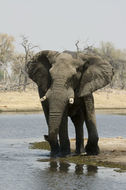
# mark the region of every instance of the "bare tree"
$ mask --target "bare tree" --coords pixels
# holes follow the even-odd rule
[[[16,83],[18,86],[19,88],[22,82],[22,78],[24,78],[24,71],[23,73],[24,65],[24,54],[20,54],[18,53],[17,55],[17,52],[14,56],[13,62],[11,66],[12,72],[11,76],[14,83]]]
[[[24,49],[25,53],[24,60],[24,69],[23,67],[22,72],[24,75],[24,85],[23,89],[25,92],[27,82],[28,80],[27,69],[26,64],[27,64],[29,60],[33,55],[34,54],[33,49],[38,48],[38,46],[34,45],[33,44],[29,42],[28,37],[24,36],[22,36],[22,43],[21,44]]]
[[[76,41],[75,45],[78,53],[80,50],[80,49],[78,45],[79,44],[79,40],[77,40],[77,43]]]

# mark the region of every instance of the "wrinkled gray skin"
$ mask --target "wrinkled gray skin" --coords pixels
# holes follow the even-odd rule
[[[37,83],[40,98],[44,97],[42,103],[42,105],[48,126],[48,135],[45,135],[45,139],[49,142],[51,149],[51,156],[64,156],[70,154],[70,143],[68,135],[68,116],[70,117],[75,127],[76,135],[76,153],[79,154],[86,152],[89,155],[96,155],[99,153],[98,140],[98,136],[96,124],[94,105],[94,101],[92,93],[96,90],[101,88],[105,86],[110,83],[113,75],[113,70],[110,64],[106,61],[97,56],[81,53],[67,51],[60,53],[54,51],[50,51],[42,51],[36,54],[33,58],[27,65],[29,77],[35,82]],[[88,140],[87,144],[84,150],[83,133],[83,126],[85,120],[88,133]],[[74,102],[69,101],[72,99]]]

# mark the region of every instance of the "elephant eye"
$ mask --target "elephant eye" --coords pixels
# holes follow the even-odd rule
[[[75,76],[72,76],[72,77],[68,79],[66,83],[66,87],[69,88],[71,86],[72,88],[73,84],[73,81],[75,80],[73,80]]]

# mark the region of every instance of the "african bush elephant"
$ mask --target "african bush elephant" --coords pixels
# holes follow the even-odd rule
[[[68,135],[68,116],[70,117],[75,127],[76,135],[76,153],[79,154],[85,152],[89,155],[96,155],[99,153],[98,140],[98,136],[95,117],[94,102],[92,93],[96,90],[101,88],[105,86],[111,82],[113,74],[113,68],[109,63],[98,56],[91,55],[80,52],[75,52],[65,51],[61,53],[54,51],[47,50],[39,52],[35,55],[27,65],[29,77],[35,82],[37,83],[40,98],[48,126],[48,135],[45,135],[45,139],[49,142],[51,149],[51,156],[60,155],[62,156],[70,154],[70,143]],[[85,120],[88,133],[88,140],[84,150],[83,133],[83,124]]]

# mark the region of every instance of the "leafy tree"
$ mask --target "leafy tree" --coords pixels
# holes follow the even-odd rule
[[[12,60],[14,49],[14,44],[13,46],[14,38],[13,36],[9,36],[8,34],[0,34],[0,62],[3,63],[3,64],[8,62]]]
[[[3,80],[4,75],[3,70],[0,69],[0,81]]]
[[[7,35],[9,34],[4,34],[0,33],[0,59],[1,69],[3,70],[4,74],[4,81],[7,81],[9,78],[8,69],[7,71],[8,63],[12,61],[13,57],[14,47],[13,43],[14,41],[14,37],[12,36]]]

